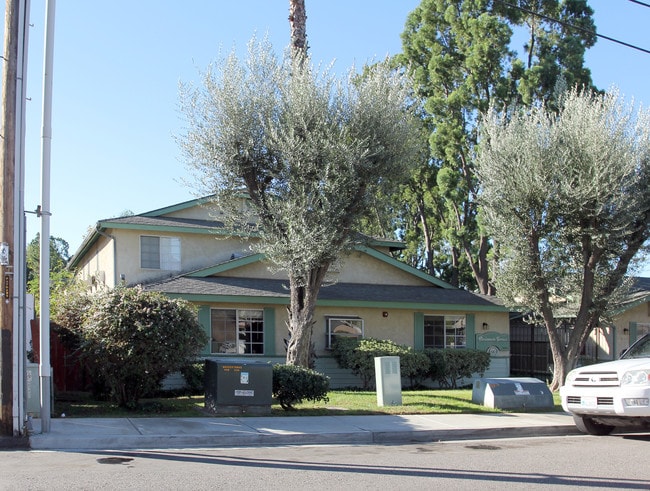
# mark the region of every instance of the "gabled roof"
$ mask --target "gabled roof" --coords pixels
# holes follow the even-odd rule
[[[146,212],[141,214],[103,219],[97,222],[94,229],[85,237],[82,243],[69,262],[68,268],[72,269],[76,267],[81,259],[92,245],[109,229],[124,229],[139,230],[162,233],[166,232],[215,234],[224,227],[224,223],[214,220],[206,220],[171,217],[165,215],[202,205],[210,201],[210,196],[187,201],[174,205]]]
[[[211,198],[210,196],[187,201],[174,205],[135,215],[103,219],[97,222],[96,226],[86,237],[67,265],[69,269],[75,268],[86,253],[109,229],[123,229],[138,230],[155,233],[184,233],[222,235],[232,235],[231,231],[226,229],[224,223],[218,220],[175,217],[168,216],[169,214],[209,203]],[[385,247],[393,249],[400,249],[404,247],[400,241],[387,239],[377,239],[359,234],[363,240],[376,247]]]
[[[409,274],[416,277],[424,280],[438,287],[448,289],[456,289],[453,286],[428,274],[410,266],[383,253],[377,251],[367,246],[357,245],[354,249]],[[264,254],[252,254],[244,257],[229,260],[222,263],[184,274],[181,276],[204,278],[238,268],[243,266],[264,260]]]
[[[323,285],[318,296],[318,305],[329,306],[338,306],[431,309],[490,311],[508,312],[507,308],[495,297],[478,295],[452,286],[373,249],[365,246],[357,246],[356,250],[371,256],[418,278],[426,280],[429,284],[417,286],[386,284],[350,283],[337,282]],[[208,267],[144,285],[145,289],[161,292],[173,297],[179,297],[195,302],[236,302],[266,304],[287,304],[289,300],[289,280],[220,276],[238,268],[264,260],[264,254],[252,254],[247,256],[236,258]]]
[[[173,205],[146,212],[139,216],[157,217],[169,214],[175,212],[180,211],[198,206],[201,206],[211,202],[213,196],[207,196],[183,202]]]
[[[323,306],[350,307],[401,308],[431,310],[463,310],[508,312],[496,297],[478,295],[461,289],[448,289],[429,286],[384,285],[351,283],[336,283],[322,286],[316,304]],[[193,302],[230,302],[274,305],[279,304],[288,304],[290,299],[288,280],[229,277],[215,277],[179,276],[170,279],[146,285],[145,289],[162,292],[172,297],[180,297]]]
[[[626,311],[648,302],[650,302],[650,278],[646,277],[634,277],[629,291],[624,300],[616,311],[616,315]]]

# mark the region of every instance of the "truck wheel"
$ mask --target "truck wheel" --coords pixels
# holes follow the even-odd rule
[[[609,435],[613,431],[615,427],[610,425],[607,425],[595,422],[592,418],[586,416],[578,415],[573,415],[574,422],[579,431],[587,434],[599,436]]]

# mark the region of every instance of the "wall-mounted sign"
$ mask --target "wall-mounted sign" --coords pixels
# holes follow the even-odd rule
[[[5,242],[1,242],[3,243],[0,243],[0,265],[3,266],[8,266],[9,264],[9,244]]]
[[[476,334],[476,349],[482,351],[487,351],[492,356],[509,356],[510,350],[510,338],[509,333],[504,333],[493,331],[484,331]]]

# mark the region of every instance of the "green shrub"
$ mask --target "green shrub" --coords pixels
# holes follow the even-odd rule
[[[408,378],[413,387],[427,377],[429,370],[429,360],[427,356],[407,346],[399,345],[391,341],[366,338],[359,340],[348,338],[340,338],[335,340],[332,353],[341,368],[347,368],[360,377],[364,389],[371,388],[375,373],[375,357],[390,356],[400,356],[400,370],[401,376]]]
[[[293,409],[293,406],[307,400],[315,402],[320,401],[329,401],[327,395],[330,385],[329,377],[310,369],[292,365],[277,364],[273,366],[273,378],[272,389],[273,395],[284,410]]]
[[[159,389],[162,380],[168,373],[178,370],[207,343],[206,335],[198,322],[195,309],[183,300],[171,299],[159,293],[145,291],[140,288],[119,287],[93,296],[91,306],[85,310],[79,333],[81,355],[93,369],[93,375],[104,381],[110,392],[111,398],[122,407],[135,408],[140,398]]]
[[[421,385],[423,380],[427,379],[430,369],[430,362],[429,358],[425,353],[409,348],[400,354],[400,371],[402,377],[409,379],[411,389]]]
[[[205,361],[187,364],[181,367],[180,371],[184,378],[186,383],[188,393],[195,395],[204,393],[204,383]]]
[[[359,342],[358,338],[338,336],[333,338],[331,353],[334,358],[340,367],[345,368],[349,368],[351,357],[353,353],[359,346]]]
[[[475,374],[482,376],[490,365],[490,357],[489,353],[482,351],[470,349],[427,349],[423,352],[430,358],[430,366],[429,375],[433,381],[438,382],[441,387],[455,389],[460,380],[471,377]]]

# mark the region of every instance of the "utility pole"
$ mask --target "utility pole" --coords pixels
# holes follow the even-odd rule
[[[43,89],[42,141],[41,154],[42,161],[41,182],[41,208],[40,261],[40,339],[41,343],[40,360],[41,409],[41,428],[43,433],[50,432],[51,407],[50,324],[50,218],[50,172],[52,128],[51,122],[52,116],[52,81],[55,16],[56,0],[46,0],[46,12],[45,17],[46,23],[44,52]]]
[[[14,317],[13,284],[14,226],[14,198],[16,147],[16,98],[19,14],[19,0],[5,0],[5,30],[4,43],[2,109],[0,135],[1,139],[0,152],[0,165],[2,169],[0,177],[0,268],[2,283],[2,295],[0,303],[0,433],[11,436],[14,434],[13,427],[13,355]]]

